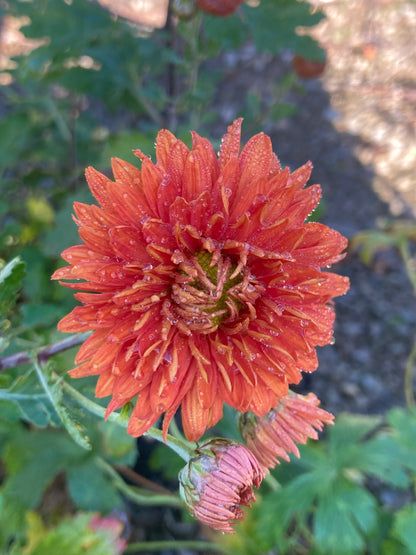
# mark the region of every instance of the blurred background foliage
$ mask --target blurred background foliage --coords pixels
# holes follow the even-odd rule
[[[45,555],[58,553],[102,555],[150,550],[153,544],[139,545],[139,541],[173,537],[162,526],[151,536],[145,526],[134,528],[134,514],[144,515],[149,504],[173,507],[174,518],[183,525],[176,537],[178,548],[194,536],[212,538],[212,548],[205,545],[199,550],[255,555],[270,553],[350,554],[359,553],[398,555],[416,553],[415,455],[416,413],[411,409],[395,409],[382,418],[341,415],[325,440],[301,448],[301,459],[279,466],[263,486],[258,500],[232,538],[195,532],[197,525],[181,510],[178,498],[164,489],[163,503],[152,498],[156,493],[143,474],[174,488],[181,460],[164,446],[138,444],[115,424],[90,415],[76,403],[76,392],[93,399],[93,380],[80,380],[74,393],[64,374],[73,364],[75,349],[63,350],[46,363],[37,349],[64,339],[56,329],[56,322],[73,307],[72,292],[49,282],[63,249],[80,241],[71,217],[73,201],[89,202],[91,198],[82,175],[87,164],[105,171],[112,155],[133,161],[133,147],[151,155],[157,130],[165,126],[189,143],[189,129],[196,129],[202,135],[218,137],[217,126],[221,121],[215,101],[227,78],[226,58],[247,47],[257,55],[297,57],[297,73],[323,67],[326,54],[311,37],[297,30],[315,25],[324,16],[304,1],[266,0],[248,2],[229,18],[216,18],[196,9],[192,1],[171,1],[166,28],[156,30],[117,18],[97,4],[87,0],[0,1],[3,25],[8,17],[19,23],[28,48],[3,68],[0,95],[0,351],[5,361],[25,350],[24,364],[0,366],[0,551],[6,554]],[[287,100],[287,91],[302,88],[296,73],[290,67],[285,75],[271,81],[272,96],[248,88],[236,94],[228,121],[242,114],[249,133],[259,131],[265,121],[276,121],[293,113],[297,106]],[[397,227],[360,235],[355,244],[367,262],[377,249],[398,246],[403,252],[415,229]],[[239,439],[231,409],[216,432]],[[175,550],[172,540],[163,553]],[[100,521],[97,513],[112,516]],[[121,536],[132,541],[127,548]]]

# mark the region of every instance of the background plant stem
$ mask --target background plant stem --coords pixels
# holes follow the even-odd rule
[[[143,551],[150,551],[161,552],[166,549],[175,550],[191,549],[197,551],[202,551],[207,554],[211,552],[221,553],[225,553],[225,551],[220,545],[202,541],[184,540],[182,541],[164,541],[136,542],[129,545],[125,548],[124,553]]]

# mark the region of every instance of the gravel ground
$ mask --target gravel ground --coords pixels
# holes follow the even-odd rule
[[[316,0],[315,5],[324,11],[328,17],[313,31],[327,51],[328,63],[322,78],[304,82],[306,93],[299,112],[271,136],[280,155],[290,166],[296,167],[309,158],[314,164],[313,181],[321,183],[325,202],[324,222],[336,228],[351,239],[359,230],[375,228],[380,218],[414,218],[416,211],[416,80],[416,41],[414,33],[416,21],[416,2],[395,0]],[[335,270],[351,277],[351,291],[336,302],[337,316],[334,345],[319,350],[320,367],[305,384],[319,395],[325,407],[337,413],[344,410],[377,414],[404,402],[403,379],[407,360],[416,334],[416,300],[398,253],[393,250],[377,255],[371,267],[366,267],[352,251]]]

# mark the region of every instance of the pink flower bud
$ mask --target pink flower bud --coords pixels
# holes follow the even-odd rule
[[[264,473],[254,455],[243,445],[235,441],[217,438],[206,443],[196,450],[196,456],[189,461],[179,475],[181,495],[184,499],[191,514],[205,524],[215,529],[229,533],[234,533],[233,527],[234,521],[244,519],[245,512],[240,506],[250,507],[255,500],[253,485],[258,488],[264,476]]]

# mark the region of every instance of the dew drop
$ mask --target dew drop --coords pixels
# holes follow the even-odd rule
[[[157,412],[158,412],[162,413],[165,409],[165,405],[162,403],[161,403],[157,405]]]

